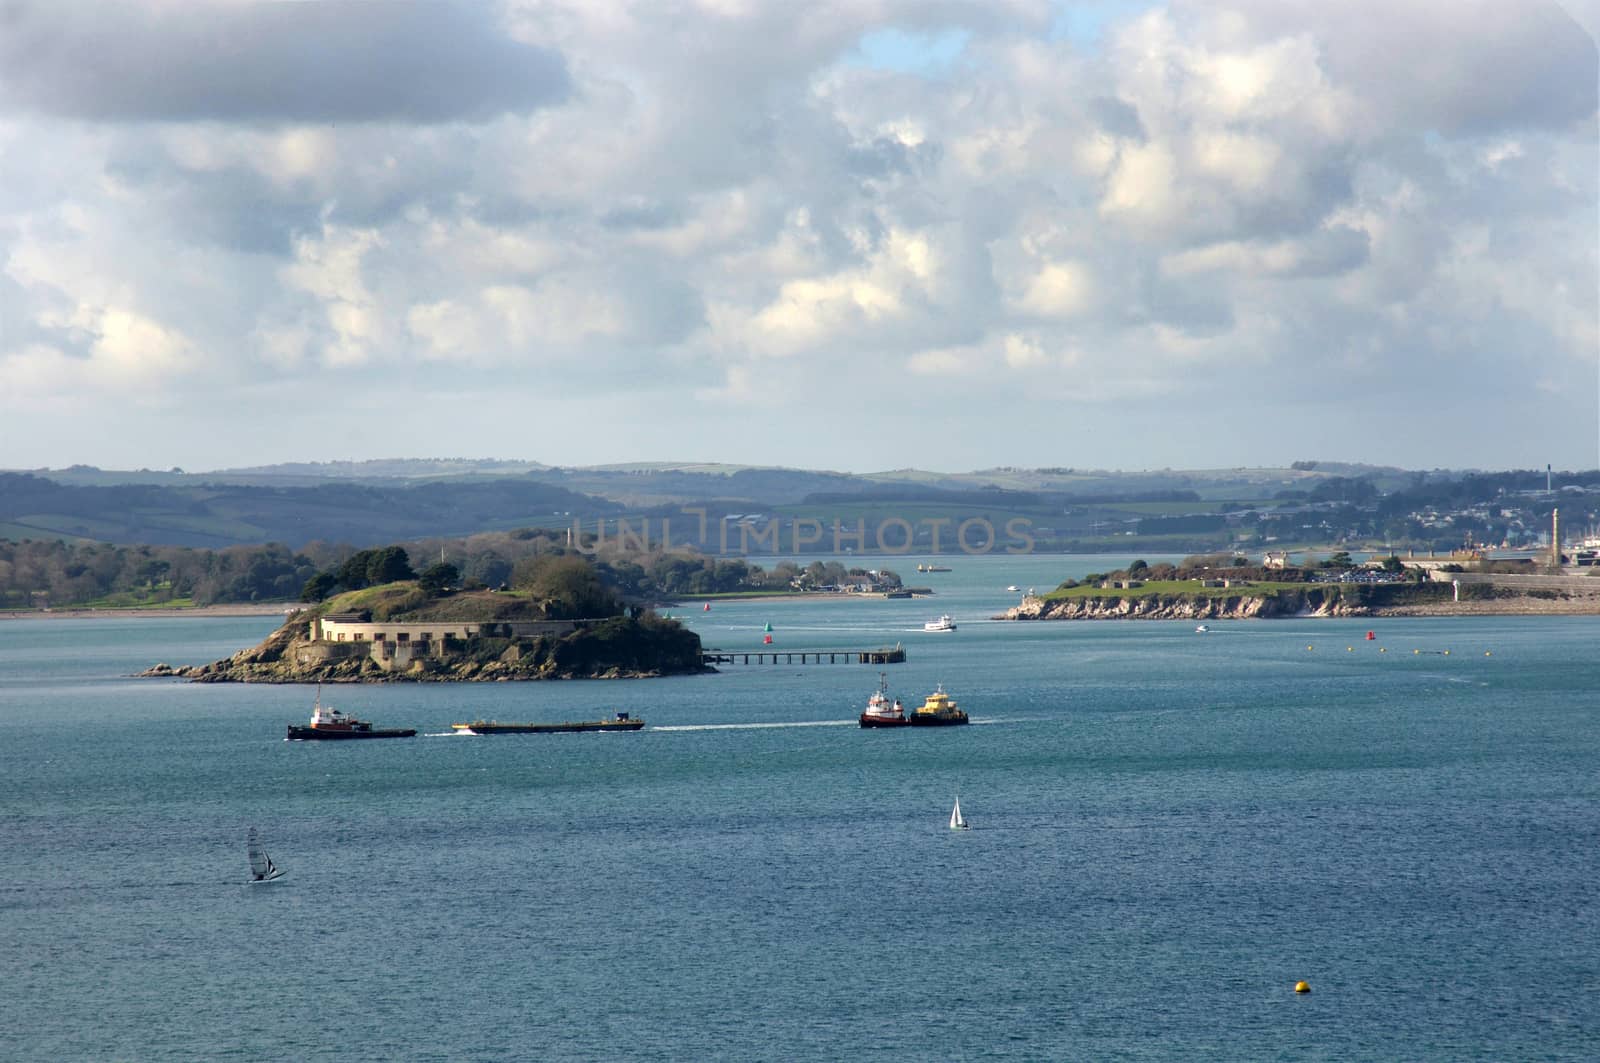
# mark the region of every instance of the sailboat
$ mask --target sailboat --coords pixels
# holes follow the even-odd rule
[[[959,803],[959,795],[957,795],[953,809],[950,817],[949,825],[949,829],[954,830],[966,830],[971,828],[965,820],[962,815]]]
[[[251,881],[255,883],[268,882],[282,877],[285,873],[281,868],[277,867],[261,847],[256,829],[251,826],[247,836],[247,855],[251,873]]]

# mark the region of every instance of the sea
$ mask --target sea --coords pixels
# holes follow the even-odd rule
[[[1169,622],[1004,622],[991,619],[1027,590],[1129,562],[1132,557],[994,556],[896,557],[890,565],[935,598],[684,602],[673,608],[711,646],[745,651],[905,646],[903,665],[750,663],[699,676],[624,681],[326,686],[322,700],[384,727],[416,727],[414,740],[290,744],[284,728],[309,717],[313,688],[131,678],[152,663],[206,663],[262,640],[281,617],[39,620],[0,622],[0,1055],[9,1060],[1407,1060],[1596,1060],[1600,1050],[1600,617],[1497,617]],[[910,706],[941,685],[973,718],[969,727],[866,731],[855,723],[879,677]],[[619,709],[645,718],[641,733],[457,737],[452,721],[597,719]],[[285,878],[249,885],[244,838],[254,826]],[[922,623],[946,612],[956,631],[924,633]],[[972,830],[947,829],[957,795]]]

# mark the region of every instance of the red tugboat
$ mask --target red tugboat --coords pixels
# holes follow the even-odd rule
[[[887,685],[885,673],[880,673],[880,687],[870,695],[866,710],[859,717],[860,728],[900,727],[906,725],[910,722],[905,715],[901,702],[897,699],[891,703],[887,695]]]
[[[963,725],[970,723],[968,715],[958,707],[956,702],[944,691],[941,683],[933,694],[928,695],[923,705],[916,708],[909,718],[909,723],[914,726]]]
[[[369,722],[356,719],[330,707],[321,706],[319,684],[313,712],[308,726],[288,725],[286,740],[331,740],[397,738],[412,737],[416,735],[415,729],[374,729]]]

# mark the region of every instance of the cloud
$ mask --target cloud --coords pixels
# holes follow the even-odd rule
[[[1192,17],[1191,26],[1227,27],[1237,35],[1261,40],[1292,32],[1318,42],[1321,70],[1362,104],[1363,120],[1374,132],[1427,128],[1449,135],[1481,135],[1513,128],[1560,128],[1594,119],[1596,41],[1570,10],[1583,6],[1539,0],[1509,4],[1494,0],[1349,0],[1336,6],[1311,0],[1183,0],[1174,6]]]
[[[249,2],[55,3],[44,0],[9,0],[0,10],[0,107],[95,121],[343,122],[396,121],[420,122],[483,121],[505,112],[523,112],[562,101],[571,89],[565,63],[555,51],[509,39],[498,29],[487,6],[426,0],[319,0],[313,3]]]
[[[1056,4],[872,0],[835,6],[703,0],[668,6],[608,0],[510,0],[486,6],[204,3],[58,5],[0,2],[0,414],[37,465],[77,445],[34,407],[39,395],[98,394],[88,381],[162,382],[144,395],[281,424],[309,394],[343,395],[341,439],[385,438],[394,411],[424,396],[464,416],[447,434],[463,452],[518,454],[559,462],[663,456],[650,411],[681,410],[671,444],[708,458],[738,437],[741,459],[829,465],[1243,463],[1268,460],[1287,422],[1330,456],[1485,466],[1566,452],[1593,461],[1599,326],[1595,54],[1556,5],[1356,0],[1350,9],[1294,0],[1175,0],[1105,6],[1092,34],[1059,34]],[[143,465],[253,463],[301,453],[191,456],[172,419],[117,416]],[[1413,410],[1400,425],[1374,396],[1425,396],[1446,377],[1460,425]],[[1522,458],[1466,426],[1529,412],[1509,433]],[[963,421],[948,443],[915,437],[928,411]],[[525,416],[478,417],[478,410],[538,410],[540,453],[530,453]],[[633,410],[597,443],[580,416]],[[1127,402],[1164,410],[1131,431]],[[869,400],[899,412],[860,416]]]

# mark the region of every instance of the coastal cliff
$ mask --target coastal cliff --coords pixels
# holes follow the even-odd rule
[[[1292,616],[1375,616],[1374,606],[1351,601],[1344,596],[1314,589],[1303,592],[1279,592],[1270,594],[1221,596],[1177,595],[1112,595],[1048,599],[1032,595],[996,619],[1010,620],[1124,620],[1131,619],[1176,620],[1250,619]]]
[[[426,654],[407,655],[399,668],[380,642],[331,643],[314,638],[316,611],[295,612],[260,644],[208,664],[176,667],[162,662],[138,674],[145,677],[179,677],[198,682],[300,683],[305,682],[474,682],[581,678],[630,678],[704,672],[699,636],[673,621],[652,617],[615,617],[576,625],[566,633],[519,637],[480,637],[435,641]]]
[[[1118,593],[1056,596],[1031,596],[994,619],[1015,620],[1187,620],[1264,619],[1288,617],[1380,617],[1478,615],[1600,615],[1600,583],[1598,579],[1593,593],[1584,588],[1564,590],[1482,584],[1462,585],[1458,590],[1447,584],[1400,584],[1357,586],[1337,584],[1308,585],[1303,589],[1282,589],[1230,594],[1171,593]]]

